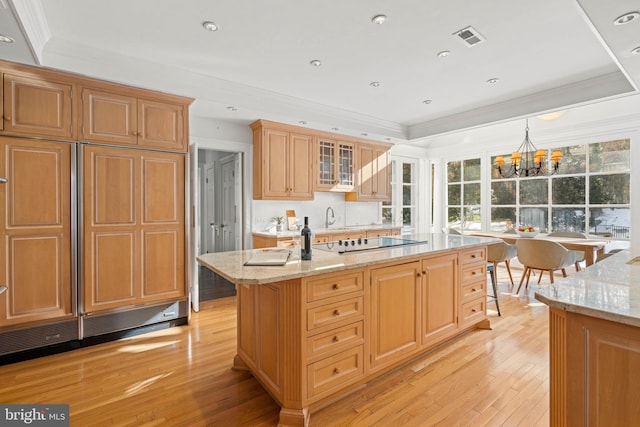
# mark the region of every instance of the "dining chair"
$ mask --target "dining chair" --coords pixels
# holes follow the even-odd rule
[[[510,267],[510,260],[517,256],[516,246],[512,244],[509,244],[503,241],[498,242],[487,245],[487,261],[493,264],[493,274],[497,283],[497,268],[499,262],[505,262],[510,281],[513,287],[514,283]]]
[[[575,254],[558,243],[553,241],[537,239],[527,239],[525,238],[516,240],[517,257],[519,261],[524,267],[523,274],[516,292],[518,295],[525,278],[527,279],[525,289],[528,288],[529,278],[532,270],[542,270],[538,282],[539,283],[542,277],[544,271],[549,271],[550,283],[554,284],[554,271],[561,270],[563,277],[567,276],[565,268],[575,263]]]
[[[587,239],[587,237],[584,233],[576,232],[560,231],[552,232],[547,235],[550,237],[563,237],[578,238]],[[585,251],[574,251],[575,257],[576,257],[575,266],[576,271],[580,271],[581,267],[580,263],[585,261]]]

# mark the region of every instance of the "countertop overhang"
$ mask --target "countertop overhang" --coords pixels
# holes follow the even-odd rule
[[[426,234],[402,235],[404,237],[428,242],[423,243],[342,254],[335,254],[330,252],[314,250],[312,261],[301,261],[299,251],[294,250],[290,259],[284,266],[244,266],[245,262],[252,258],[253,254],[266,249],[257,249],[204,254],[197,257],[198,262],[235,284],[254,285],[264,284],[356,268],[365,267],[386,262],[413,258],[430,254],[443,253],[453,249],[469,248],[486,245],[499,239],[485,237],[452,235],[436,233]]]
[[[559,279],[554,284],[542,287],[534,294],[536,298],[550,307],[633,326],[640,327],[640,265],[633,265],[628,263],[633,257],[629,250],[623,250],[591,266],[565,278]]]

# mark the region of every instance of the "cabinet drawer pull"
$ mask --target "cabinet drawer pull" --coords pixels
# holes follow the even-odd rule
[[[335,316],[339,316],[341,314],[339,309],[335,309],[333,313],[334,315]]]
[[[476,275],[476,271],[472,271],[471,274],[472,275]]]
[[[474,313],[477,311],[474,307],[472,310],[471,308],[471,312]]]
[[[334,336],[333,341],[335,342],[339,342],[340,339],[339,336],[335,335],[337,336]]]
[[[335,369],[334,367],[334,374],[336,375],[340,374],[340,370],[337,366]]]
[[[471,257],[472,258],[476,258],[476,254],[472,254]]]
[[[3,177],[0,177],[0,183],[7,183],[8,181],[8,179]]]
[[[333,289],[336,290],[340,289],[340,285],[339,283],[335,283],[333,286]]]
[[[476,292],[477,291],[476,288],[472,288],[471,290],[472,292]]]

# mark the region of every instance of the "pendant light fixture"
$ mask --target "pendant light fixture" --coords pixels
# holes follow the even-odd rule
[[[557,150],[553,151],[551,157],[551,171],[549,172],[545,158],[547,154],[546,150],[538,149],[534,146],[529,137],[529,133],[528,118],[526,119],[525,138],[516,151],[511,154],[511,164],[509,168],[505,169],[505,161],[503,156],[497,156],[495,160],[496,166],[501,177],[505,178],[518,177],[530,177],[551,175],[557,173],[562,155],[561,151]]]

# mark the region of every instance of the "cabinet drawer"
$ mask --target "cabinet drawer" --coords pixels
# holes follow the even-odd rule
[[[307,366],[307,397],[310,399],[325,393],[330,393],[338,390],[364,376],[363,350],[363,346],[358,346],[334,356],[316,362]]]
[[[368,230],[365,235],[369,238],[371,238],[389,236],[392,234],[391,230]]]
[[[313,243],[326,243],[330,241],[331,241],[329,235],[317,235],[312,237]]]
[[[481,320],[485,318],[486,316],[485,312],[486,308],[486,300],[484,297],[471,301],[462,304],[462,326],[464,326]]]
[[[461,261],[460,259],[461,264],[468,264],[478,262],[486,262],[486,248],[478,248],[473,250],[463,251],[461,253]]]
[[[363,298],[359,297],[346,300],[310,309],[307,310],[307,330],[310,331],[328,325],[336,324],[340,322],[351,322],[361,320],[363,315]]]
[[[363,287],[363,273],[360,271],[352,273],[342,273],[338,275],[320,278],[321,279],[307,281],[307,302],[311,302],[342,295],[353,292],[362,291]]]
[[[339,350],[363,343],[363,322],[358,322],[307,338],[307,358],[311,359],[323,354],[327,354],[339,351]]]
[[[465,302],[473,300],[477,298],[480,298],[486,295],[486,281],[479,281],[472,283],[462,285],[462,301]]]
[[[463,284],[464,284],[481,280],[486,280],[486,273],[487,275],[486,267],[486,263],[477,264],[462,268],[462,272],[461,279]]]

